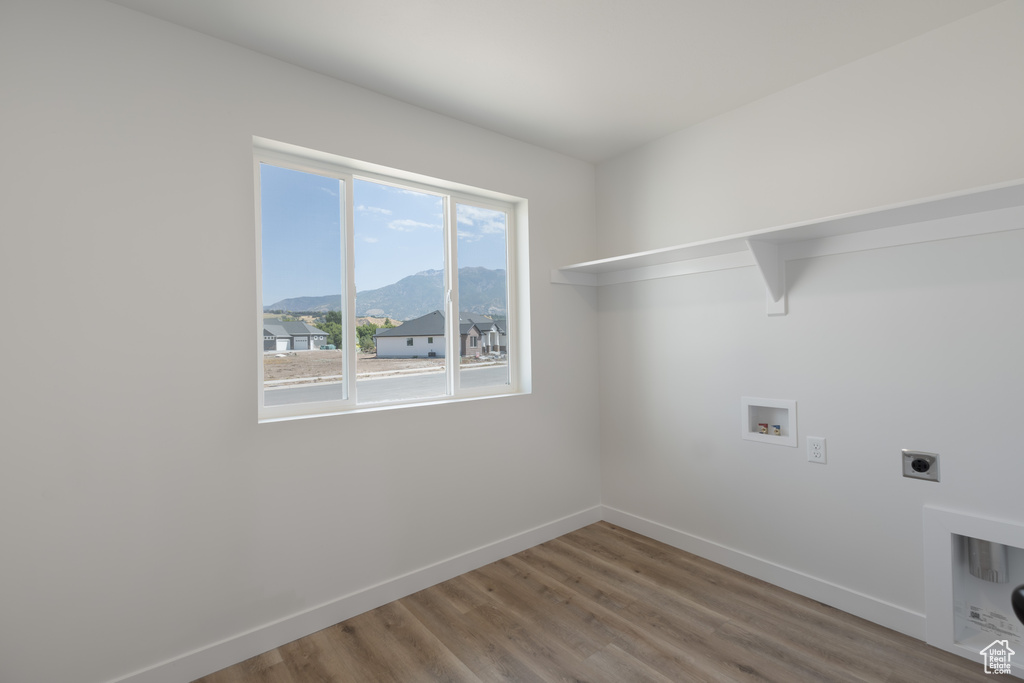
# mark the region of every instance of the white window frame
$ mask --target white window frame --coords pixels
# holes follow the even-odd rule
[[[532,386],[530,336],[527,199],[473,187],[258,137],[253,137],[253,162],[255,195],[258,400],[258,422],[264,422],[490,398],[531,393]],[[359,404],[354,373],[356,362],[356,333],[353,224],[354,218],[353,183],[354,179],[365,179],[442,196],[444,209],[445,291],[446,395],[424,399],[409,399],[384,403]],[[345,392],[343,399],[266,407],[264,399],[263,355],[262,250],[260,167],[262,163],[333,178],[343,181],[344,193],[340,200],[343,233],[341,255],[343,275],[340,285],[343,304],[343,325],[347,331],[342,357]],[[513,332],[509,340],[508,368],[509,384],[469,389],[460,387],[460,331],[459,327],[457,207],[459,203],[506,213],[506,239],[507,325]]]

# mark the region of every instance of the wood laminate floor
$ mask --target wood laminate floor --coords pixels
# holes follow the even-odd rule
[[[671,683],[686,681],[810,683],[863,681],[925,683],[989,681],[981,666],[903,635],[602,521],[414,594],[201,679],[196,683],[489,682],[495,681],[619,683],[637,681]]]

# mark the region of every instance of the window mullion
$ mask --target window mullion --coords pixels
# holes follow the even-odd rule
[[[459,372],[461,357],[461,343],[459,317],[458,270],[456,204],[451,196],[446,196],[444,201],[445,277],[445,311],[446,369],[447,395],[455,395],[459,393]]]
[[[503,209],[506,217],[506,272],[507,276],[506,285],[506,355],[509,372],[508,377],[511,389],[516,392],[520,390],[518,378],[519,376],[518,359],[523,356],[520,341],[524,338],[518,335],[513,340],[512,330],[518,331],[519,319],[517,305],[518,293],[513,274],[517,272],[517,216],[515,210]]]
[[[354,244],[354,187],[353,178],[349,173],[341,176],[345,188],[341,198],[342,236],[342,296],[343,318],[343,381],[345,389],[344,395],[347,401],[353,404],[357,403],[356,372],[357,337],[356,332],[356,298]]]
[[[264,355],[267,341],[263,338],[265,322],[263,310],[263,299],[262,212],[261,159],[259,155],[254,155],[253,165],[255,192],[255,213],[256,235],[255,246],[257,285],[256,289],[257,321],[258,336],[262,340],[258,345],[257,361],[258,367],[258,410],[261,417],[265,404],[265,368]]]

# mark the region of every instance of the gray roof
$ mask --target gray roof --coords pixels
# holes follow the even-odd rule
[[[311,325],[302,321],[283,321],[282,320],[266,318],[263,325],[264,331],[264,336],[287,337],[310,335],[326,335],[325,332]],[[271,320],[275,322],[268,322]]]
[[[287,332],[284,327],[278,324],[272,324],[264,323],[263,328],[264,332],[264,336],[285,337],[290,336]]]
[[[481,314],[464,312],[460,314],[461,322],[471,321],[476,323],[479,330],[483,332],[493,329],[504,335],[507,334],[507,318],[490,318]]]
[[[374,336],[381,337],[444,336],[444,314],[437,309],[429,314],[405,322],[394,328],[378,328]],[[467,334],[475,327],[480,331],[480,326],[475,320],[486,320],[489,324],[494,322],[473,313],[473,319],[462,313],[460,317],[460,334]]]
[[[479,314],[462,312],[464,313],[460,313],[460,323],[464,326],[468,323],[474,323],[481,332],[489,331],[493,329],[498,329],[494,320]]]
[[[444,316],[440,311],[436,310],[423,316],[405,322],[395,328],[378,328],[374,337],[401,337],[424,336],[444,336]]]

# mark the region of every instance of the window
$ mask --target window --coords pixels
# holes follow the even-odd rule
[[[529,392],[528,301],[518,291],[526,285],[525,200],[261,139],[254,139],[258,275],[259,389],[259,420],[339,413],[377,407],[474,398]],[[325,343],[300,354],[281,354],[269,331],[280,337],[302,333]],[[501,342],[479,350],[476,329],[501,330]],[[417,335],[440,344],[428,353],[413,351]],[[470,354],[460,340],[471,326]]]

